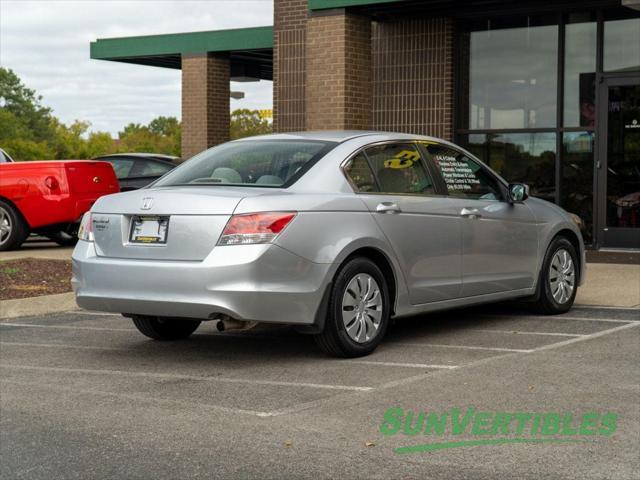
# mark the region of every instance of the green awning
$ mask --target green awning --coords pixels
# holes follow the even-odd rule
[[[183,54],[202,54],[212,52],[229,53],[232,77],[250,77],[271,80],[273,76],[273,28],[269,26],[261,27],[144,36],[98,39],[90,44],[90,58],[104,60],[177,69],[181,69],[181,58]]]

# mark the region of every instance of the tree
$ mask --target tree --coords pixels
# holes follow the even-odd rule
[[[119,138],[116,142],[108,132],[90,132],[90,123],[86,121],[76,120],[68,126],[52,115],[51,109],[41,104],[42,98],[33,90],[26,87],[12,70],[0,67],[0,145],[16,160],[73,159],[88,159],[111,153],[136,152],[152,152],[180,156],[181,152],[181,125],[177,118],[161,116],[153,119],[146,125],[138,123],[128,123],[118,134]],[[258,110],[238,109],[231,113],[230,135],[232,139],[271,133],[272,129],[271,124],[261,117]]]
[[[161,135],[169,137],[173,136],[179,133],[181,128],[179,121],[175,117],[171,117],[159,116],[151,121],[148,126],[151,132],[157,135]]]
[[[36,95],[35,91],[26,87],[12,70],[0,66],[0,106],[2,110],[14,114],[14,119],[23,129],[21,136],[21,140],[32,140],[37,142],[51,140],[54,134],[51,124],[51,109],[41,105],[42,96]],[[7,128],[4,124],[5,116],[1,130]]]
[[[120,144],[117,151],[126,152],[148,152],[161,153],[180,156],[181,148],[181,129],[180,124],[175,117],[167,117],[161,116],[152,120],[148,125],[144,125],[131,123],[125,126],[123,131],[119,132]]]
[[[266,119],[261,118],[258,110],[240,109],[236,109],[231,113],[230,136],[232,140],[245,137],[257,135],[268,134],[272,132],[272,127]]]

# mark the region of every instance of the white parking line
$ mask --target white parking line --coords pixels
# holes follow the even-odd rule
[[[119,331],[134,332],[138,330],[131,328],[118,328],[96,327],[77,326],[63,325],[47,325],[37,324],[15,323],[0,323],[0,327],[17,327],[40,328],[67,329],[89,330],[102,331]]]
[[[554,348],[556,348],[575,343],[582,341],[600,337],[608,334],[635,327],[639,326],[640,322],[630,322],[628,324],[587,335],[577,338],[570,339],[565,341],[554,343],[546,345],[533,349],[534,352],[537,352]]]
[[[179,407],[183,407],[187,403],[191,406],[227,413],[232,413],[263,417],[271,416],[270,412],[256,411],[222,406],[218,405],[195,402],[189,402],[165,399],[140,395],[112,392],[96,389],[79,389],[75,387],[66,387],[46,383],[34,382],[16,381],[4,379],[0,379],[0,383],[43,388],[75,394],[73,395],[84,394],[105,396],[128,400],[141,401],[153,404],[175,405]]]
[[[523,316],[503,314],[479,314],[475,316],[484,319],[503,320],[544,320],[552,322],[561,320],[580,321],[606,322],[617,323],[621,323],[640,322],[640,320],[620,319],[599,318],[585,317],[577,317],[560,315],[556,316],[530,315]],[[640,315],[640,309],[639,311],[639,317]]]
[[[597,318],[579,317],[567,317],[563,316],[561,317],[555,317],[555,318],[568,320],[583,321],[607,322],[612,323],[640,323],[640,320],[622,319]],[[544,318],[549,318],[547,317],[541,317]],[[640,316],[640,311],[639,314]]]
[[[59,367],[51,367],[24,365],[0,364],[0,368],[72,373],[107,375],[135,377],[150,378],[164,378],[210,382],[263,385],[272,386],[303,387],[321,389],[357,391],[368,391],[373,389],[373,387],[363,386],[355,386],[323,384],[300,382],[291,382],[250,379],[223,377],[209,377],[167,373],[145,372],[134,372],[117,370],[101,369],[82,369]]]
[[[413,368],[419,368],[442,369],[454,369],[459,367],[456,365],[438,365],[430,364],[408,363],[387,362],[379,361],[354,360],[350,360],[349,363],[380,366],[404,367]]]
[[[506,352],[501,355],[497,355],[477,360],[460,366],[459,368],[471,367],[489,363],[495,361],[501,361],[507,358],[515,358],[516,353],[530,353],[557,348],[568,344],[575,343],[602,336],[619,331],[639,326],[640,322],[633,322],[628,324],[591,334],[543,346],[536,349],[512,352],[513,353]],[[265,416],[272,417],[293,414],[312,408],[318,408],[330,402],[346,396],[364,395],[370,392],[356,392],[354,393],[346,393],[326,398],[314,400],[278,410],[271,411]],[[436,376],[446,374],[447,370],[440,370],[435,372],[430,372],[391,381],[375,387],[372,391],[377,392],[388,389],[410,384],[417,381],[421,381]]]
[[[552,336],[579,337],[586,336],[583,334],[562,333],[554,332],[540,332],[524,331],[510,330],[488,329],[464,329],[461,331],[477,332],[481,332],[485,333],[489,332],[496,333],[508,334],[529,335]]]
[[[2,341],[0,345],[16,346],[29,347],[54,348],[71,349],[90,350],[113,351],[131,351],[131,349],[116,348],[110,347],[87,346],[79,345],[55,344],[34,343],[18,342],[6,342]]]
[[[479,350],[490,351],[503,352],[526,353],[534,351],[530,349],[519,349],[496,347],[469,346],[459,345],[442,344],[424,343],[413,343],[389,342],[388,345],[395,345],[415,347],[426,347],[445,348],[458,349]]]
[[[587,305],[577,304],[573,307],[575,311],[586,310],[632,310],[637,309],[638,306],[618,306],[596,305]]]

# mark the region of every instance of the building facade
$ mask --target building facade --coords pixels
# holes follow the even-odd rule
[[[274,0],[274,27],[98,40],[91,45],[92,58],[182,69],[183,158],[228,139],[229,119],[229,79],[273,79],[274,128],[275,132],[326,129],[369,129],[419,133],[459,142],[509,180],[528,183],[534,195],[556,203],[583,218],[585,242],[595,248],[640,248],[640,0],[524,1],[502,0]]]

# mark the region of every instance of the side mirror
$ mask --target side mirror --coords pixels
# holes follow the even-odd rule
[[[509,184],[508,191],[509,189],[509,195],[511,202],[516,203],[520,203],[526,200],[529,196],[529,189],[528,185],[520,183]]]

